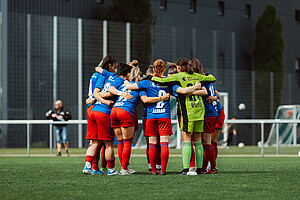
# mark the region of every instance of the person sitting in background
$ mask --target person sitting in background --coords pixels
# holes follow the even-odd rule
[[[46,114],[46,118],[48,119],[52,119],[54,121],[67,121],[71,119],[72,119],[72,117],[71,113],[68,109],[64,108],[61,100],[57,100],[55,103],[55,107],[47,112]],[[66,156],[69,156],[68,147],[68,131],[66,126],[68,126],[66,124],[58,125],[60,124],[55,124],[55,132],[56,136],[58,153],[57,156],[61,156],[61,151],[62,143],[63,141],[66,151]]]

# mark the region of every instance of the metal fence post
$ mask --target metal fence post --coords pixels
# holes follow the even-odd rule
[[[49,141],[50,151],[50,155],[52,155],[53,151],[53,127],[51,123],[49,126]]]
[[[274,75],[272,71],[270,74],[270,118],[273,119],[274,117]]]
[[[81,120],[82,120],[82,19],[78,19],[78,119]],[[82,123],[78,124],[78,148],[82,148]]]
[[[27,155],[29,158],[30,154],[30,126],[29,122],[26,123],[27,129]]]
[[[261,125],[261,156],[264,157],[264,123],[262,120]]]
[[[276,123],[276,154],[279,155],[279,123]]]
[[[107,54],[107,22],[105,19],[103,22],[103,56],[104,58]]]
[[[131,37],[129,36],[131,36],[130,31],[130,23],[126,23],[126,63],[129,63],[130,61],[130,54],[131,54],[130,50],[131,40],[130,42]]]

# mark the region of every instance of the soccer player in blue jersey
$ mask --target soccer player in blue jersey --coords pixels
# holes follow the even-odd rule
[[[105,157],[105,145],[101,144],[96,151],[96,153],[92,162],[91,173],[94,174],[105,174],[101,171],[103,170],[103,171],[107,173]],[[108,72],[105,76],[100,73],[96,72],[91,76],[89,83],[88,99],[86,99],[86,104],[88,104],[87,109],[87,121],[89,121],[89,118],[93,107],[95,102],[95,99],[93,95],[96,83],[99,77],[102,77],[99,79],[104,80],[106,80],[109,76]],[[110,56],[112,55],[106,55],[103,59],[98,66],[109,71],[114,72],[115,72],[115,68],[117,67],[117,61]],[[101,168],[102,170],[99,170],[98,163],[99,163],[100,151],[102,147],[101,156]],[[84,170],[84,172],[89,173],[89,170]],[[92,143],[92,139],[90,142],[90,147]]]
[[[215,131],[215,127],[218,120],[218,111],[217,102],[215,101],[211,102],[211,103],[207,101],[207,97],[203,97],[203,101],[205,108],[205,114],[203,131],[202,138],[204,152],[202,170],[203,173],[206,173],[206,169],[209,161],[210,161],[213,151],[211,143],[211,137],[212,135]],[[207,90],[208,94],[208,96],[215,96],[215,88],[214,86],[211,82],[210,84],[205,86]]]
[[[215,96],[209,96],[207,99],[207,101],[213,103],[211,102],[215,101],[217,102],[218,114],[218,120],[215,127],[215,130],[211,137],[212,151],[212,155],[210,161],[211,166],[208,172],[206,173],[218,173],[218,171],[216,167],[216,161],[218,153],[218,149],[217,144],[220,133],[224,123],[225,118],[225,114],[222,106],[220,102],[219,103],[220,95],[216,89],[215,91]]]
[[[145,135],[149,137],[149,156],[150,162],[152,169],[152,174],[155,175],[159,173],[156,170],[156,151],[157,137],[160,136],[161,156],[161,175],[165,175],[169,156],[169,147],[168,149],[169,138],[172,134],[170,114],[170,109],[169,100],[162,100],[155,103],[148,103],[147,108],[147,114],[146,131]],[[154,83],[149,80],[145,80],[138,83],[132,83],[125,82],[125,87],[130,90],[147,89],[147,97],[161,97],[168,93],[170,93],[171,89],[169,86],[160,86]],[[160,58],[153,63],[154,71],[154,76],[158,77],[162,77],[165,70],[165,64]],[[176,92],[185,94],[193,92],[195,89],[199,89],[202,85],[198,83],[194,86],[182,88],[177,85],[175,85],[171,88]]]
[[[104,99],[100,96],[100,92],[106,94],[109,88],[113,83],[118,82],[120,86],[123,82],[120,81],[117,75],[110,73],[109,78],[105,80],[98,78],[94,92],[94,95],[97,100],[92,110],[88,124],[87,139],[92,139],[92,145],[89,152],[87,150],[86,165],[87,169],[89,164],[93,159],[94,154],[95,156],[95,152],[99,145],[104,142],[106,147],[105,156],[108,168],[108,175],[115,175],[119,173],[115,169],[115,165],[113,145],[113,141],[114,135],[110,128],[110,119],[109,117],[111,110],[112,105],[115,101],[114,97],[110,97],[109,98],[110,94],[108,94],[108,98]],[[124,97],[127,98],[127,94],[123,93],[119,93]],[[105,69],[104,72],[109,73]],[[122,65],[121,68],[122,71]]]

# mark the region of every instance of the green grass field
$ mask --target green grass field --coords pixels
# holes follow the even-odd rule
[[[244,155],[261,155],[261,148],[256,146],[246,146],[243,148],[239,148],[236,146],[230,146],[229,149],[224,149],[220,147],[219,148],[219,153],[221,156],[224,155],[231,155],[235,154]],[[0,156],[3,155],[9,155],[13,154],[22,155],[27,155],[27,149],[25,148],[20,148],[14,149],[10,148],[6,149],[1,149],[0,147]],[[289,155],[297,155],[300,150],[300,146],[295,146],[297,147],[292,146],[290,147],[284,146],[280,146],[279,152],[280,154]],[[29,153],[33,155],[38,154],[42,154],[49,155],[49,148],[31,148]],[[70,151],[71,155],[84,155],[86,150],[86,148],[71,148]],[[276,153],[276,147],[265,147],[264,150],[266,155],[275,155]],[[145,149],[134,149],[132,153],[135,154],[145,154]],[[181,155],[181,150],[175,149],[170,149],[170,153],[172,154],[176,154]],[[53,154],[55,155],[57,152],[55,148],[53,148]],[[64,149],[63,148],[62,153],[64,153]]]
[[[0,199],[114,199],[290,199],[299,199],[300,193],[300,157],[294,157],[255,158],[243,157],[238,158],[228,157],[219,157],[218,162],[219,174],[209,174],[194,176],[179,176],[175,173],[181,170],[181,157],[170,157],[167,176],[155,176],[147,174],[147,169],[146,158],[142,157],[135,157],[131,158],[131,166],[138,173],[130,176],[97,176],[83,175],[81,171],[84,164],[84,157],[70,157],[0,157],[0,174],[1,178],[0,187]],[[133,150],[133,154],[142,154],[144,150]],[[181,152],[177,150],[171,150],[172,155],[179,153]],[[119,161],[116,159],[116,168],[120,169]],[[74,155],[76,149],[72,149]],[[82,153],[79,149],[77,153]]]

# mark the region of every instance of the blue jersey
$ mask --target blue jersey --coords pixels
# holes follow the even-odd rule
[[[124,79],[120,77],[119,78],[116,74],[105,71],[110,74],[109,75],[107,79],[104,80],[99,77],[96,84],[95,88],[100,88],[102,92],[108,92],[109,87],[112,86],[116,87],[117,89],[124,83]],[[107,114],[110,115],[111,109],[111,107],[98,101],[94,104],[92,111],[99,111]],[[117,96],[115,96],[107,99],[111,100],[115,102],[117,100]],[[105,78],[105,76],[102,77]],[[103,83],[104,81],[104,85]]]
[[[206,90],[207,90],[208,96],[203,97],[203,101],[205,108],[205,117],[211,117],[218,116],[218,112],[217,103],[218,102],[214,101],[211,103],[207,103],[206,98],[209,96],[214,96],[215,94],[215,88],[213,84],[211,83],[205,86]]]
[[[220,99],[218,99],[216,100],[217,104],[218,113],[221,112],[221,111],[223,108],[219,100]],[[218,95],[215,95],[217,98],[219,98]]]
[[[169,99],[167,100],[165,100],[154,103],[151,103],[147,104],[147,119],[169,118],[170,118],[170,108]],[[170,93],[170,87],[168,86],[164,86],[158,85],[148,80],[144,80],[138,83],[137,84],[139,89],[146,89],[148,98],[149,97],[157,97],[165,95],[166,93]]]
[[[103,75],[97,72],[95,72],[91,77],[89,83],[88,97],[89,99],[93,99],[94,98],[93,94],[97,80],[98,80],[99,76],[103,76]],[[88,104],[87,109],[92,105],[93,104]]]
[[[131,99],[126,99],[121,96],[119,96],[114,106],[115,107],[121,108],[127,111],[128,112],[134,117],[134,112],[137,105],[138,104],[141,91],[135,90],[127,90],[124,85],[123,83],[119,88],[119,91],[123,92],[130,91],[130,96],[131,94],[133,98]],[[134,82],[129,82],[132,83],[136,83]]]
[[[147,105],[148,104],[144,103],[143,104],[142,119],[146,119],[147,117]],[[139,97],[143,96],[147,96],[147,92],[145,90],[141,90],[139,95],[141,96]]]

